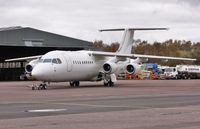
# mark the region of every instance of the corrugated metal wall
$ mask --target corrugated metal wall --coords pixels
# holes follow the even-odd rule
[[[20,75],[24,73],[24,69],[23,67],[17,68],[19,67],[4,67],[5,63],[3,63],[5,59],[15,58],[22,57],[37,55],[42,55],[46,53],[47,52],[54,50],[74,50],[91,49],[92,47],[92,43],[90,42],[85,41],[68,37],[52,33],[39,30],[33,28],[25,27],[27,28],[19,27],[11,27],[9,28],[0,28],[0,63],[3,67],[0,68],[0,81],[20,80],[19,79]],[[10,65],[12,64],[8,64],[8,66]]]

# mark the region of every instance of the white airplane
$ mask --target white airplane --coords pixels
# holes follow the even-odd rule
[[[139,68],[139,63],[147,60],[150,58],[164,59],[166,60],[170,59],[177,60],[183,60],[194,61],[197,59],[185,58],[173,57],[159,56],[149,55],[131,54],[132,49],[134,32],[141,30],[167,30],[167,28],[130,28],[126,29],[113,29],[99,30],[102,31],[125,31],[119,49],[115,53],[109,52],[88,51],[84,50],[78,51],[61,51],[59,50],[51,51],[41,56],[35,56],[19,58],[5,60],[8,61],[31,60],[25,67],[25,71],[33,77],[42,82],[39,87],[39,89],[46,89],[47,83],[54,82],[69,82],[71,86],[79,86],[81,81],[104,81],[104,86],[113,86],[116,81],[116,76],[120,73],[126,71],[130,74],[133,74],[137,72]]]

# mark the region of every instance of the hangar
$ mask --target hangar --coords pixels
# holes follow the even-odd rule
[[[78,50],[91,49],[92,47],[92,42],[90,42],[65,36],[48,32],[28,27],[15,26],[17,27],[12,27],[0,28],[0,81],[17,80],[19,80],[20,75],[24,73],[24,67],[26,62],[4,62],[5,59],[8,59],[22,57],[38,55],[42,55],[50,51],[55,50],[71,50],[73,51]]]

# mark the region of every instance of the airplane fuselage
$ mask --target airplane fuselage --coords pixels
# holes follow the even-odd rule
[[[32,75],[36,77],[37,81],[38,80],[49,82],[59,82],[70,81],[74,81],[75,79],[81,81],[96,81],[99,73],[101,70],[103,63],[109,58],[103,58],[99,60],[98,61],[94,59],[94,57],[90,55],[89,51],[74,51],[76,52],[70,51],[52,51],[48,53],[44,55],[43,55],[39,62],[34,68],[32,72]]]

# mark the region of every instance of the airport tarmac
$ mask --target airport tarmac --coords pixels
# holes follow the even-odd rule
[[[200,80],[122,80],[117,82],[116,87],[106,87],[102,86],[102,82],[94,83],[96,82],[85,82],[81,83],[81,87],[76,88],[72,88],[66,83],[54,83],[46,90],[31,90],[30,85],[40,82],[0,82],[0,129],[56,129],[69,129],[129,129],[200,129]]]

